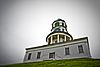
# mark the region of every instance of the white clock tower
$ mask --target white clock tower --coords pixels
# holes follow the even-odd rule
[[[67,26],[65,21],[61,19],[59,19],[55,20],[52,24],[52,26],[51,33],[46,37],[46,41],[48,42],[48,44],[40,46],[34,47],[26,48],[26,53],[24,58],[24,62],[33,62],[47,60],[61,60],[66,59],[81,58],[90,58],[91,56],[89,47],[88,38],[88,37],[79,38],[77,39],[73,39],[73,37],[68,33]]]

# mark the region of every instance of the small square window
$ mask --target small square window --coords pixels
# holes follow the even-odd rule
[[[55,58],[55,52],[51,53],[49,53],[49,58]]]

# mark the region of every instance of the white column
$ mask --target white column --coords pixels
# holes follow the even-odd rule
[[[59,44],[59,33],[57,36],[57,41]]]
[[[52,44],[52,35],[51,38],[51,43],[49,44]]]
[[[66,37],[65,35],[65,40],[63,41],[66,41]]]

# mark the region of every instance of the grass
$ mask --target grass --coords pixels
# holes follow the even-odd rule
[[[72,59],[58,60],[50,60],[46,61],[34,62],[24,63],[14,64],[8,65],[4,65],[1,67],[100,67],[100,59],[96,59],[86,58],[82,58],[80,59]]]

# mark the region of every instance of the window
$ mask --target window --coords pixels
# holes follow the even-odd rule
[[[61,30],[64,31],[64,29]]]
[[[53,40],[57,39],[57,35],[53,35]]]
[[[65,48],[65,55],[70,55],[69,47],[67,48]]]
[[[63,35],[59,35],[60,42],[64,42],[65,36]]]
[[[55,52],[51,53],[49,53],[49,58],[55,58]]]
[[[28,56],[28,60],[32,59],[31,58],[32,53],[29,53]]]
[[[78,46],[79,53],[84,53],[83,48],[83,46],[81,45]]]
[[[56,24],[55,22],[55,27],[59,26],[59,22],[57,22]]]
[[[57,35],[53,35],[52,39],[54,43],[57,43]]]
[[[64,23],[62,23],[62,26],[64,26]]]
[[[66,36],[66,41],[69,41],[70,39],[70,37]]]
[[[38,52],[37,55],[37,59],[40,59],[41,52]]]

